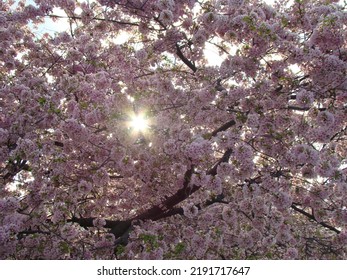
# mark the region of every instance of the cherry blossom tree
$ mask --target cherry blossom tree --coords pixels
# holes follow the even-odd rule
[[[109,0],[87,1],[57,0],[35,0],[35,4],[10,1],[0,1],[0,258],[6,259],[347,259],[347,139],[346,134],[347,112],[347,94],[346,3],[330,0],[310,0],[279,1],[273,5],[257,0]],[[38,36],[34,29],[50,18],[57,26],[65,22],[70,26],[66,32],[48,33]],[[207,48],[217,50],[217,56]]]

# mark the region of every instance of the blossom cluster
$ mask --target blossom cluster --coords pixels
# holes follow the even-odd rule
[[[346,111],[347,89],[346,10],[336,1],[279,1],[272,5],[259,0],[182,1],[165,0],[73,1],[50,0],[12,3],[3,0],[0,7],[0,259],[11,259],[345,259],[347,254],[347,227]],[[129,124],[133,116],[145,116],[147,124],[135,131]],[[45,32],[42,25],[49,19],[56,21],[56,27],[67,29],[60,32]]]

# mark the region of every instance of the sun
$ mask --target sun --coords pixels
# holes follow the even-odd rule
[[[134,115],[131,119],[130,124],[131,128],[135,130],[137,132],[144,132],[149,126],[148,122],[143,115]]]

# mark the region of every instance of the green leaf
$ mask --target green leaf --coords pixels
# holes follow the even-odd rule
[[[115,251],[116,255],[120,255],[124,253],[125,251],[125,246],[121,245],[117,245],[115,249]]]
[[[177,255],[181,254],[185,248],[186,247],[184,243],[182,242],[178,242],[180,243],[177,243],[174,249],[174,253]]]
[[[60,250],[64,253],[66,253],[64,254],[70,253],[70,249],[68,243],[64,242],[61,242],[59,245]]]
[[[42,97],[39,97],[38,100],[39,103],[42,107],[46,102],[47,101],[46,98]]]

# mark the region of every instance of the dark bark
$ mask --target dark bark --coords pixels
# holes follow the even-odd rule
[[[178,44],[178,43],[175,44],[176,48],[176,53],[178,56],[184,63],[185,64],[194,72],[198,71],[197,70],[197,67],[189,60],[185,57],[181,50],[181,48]]]

